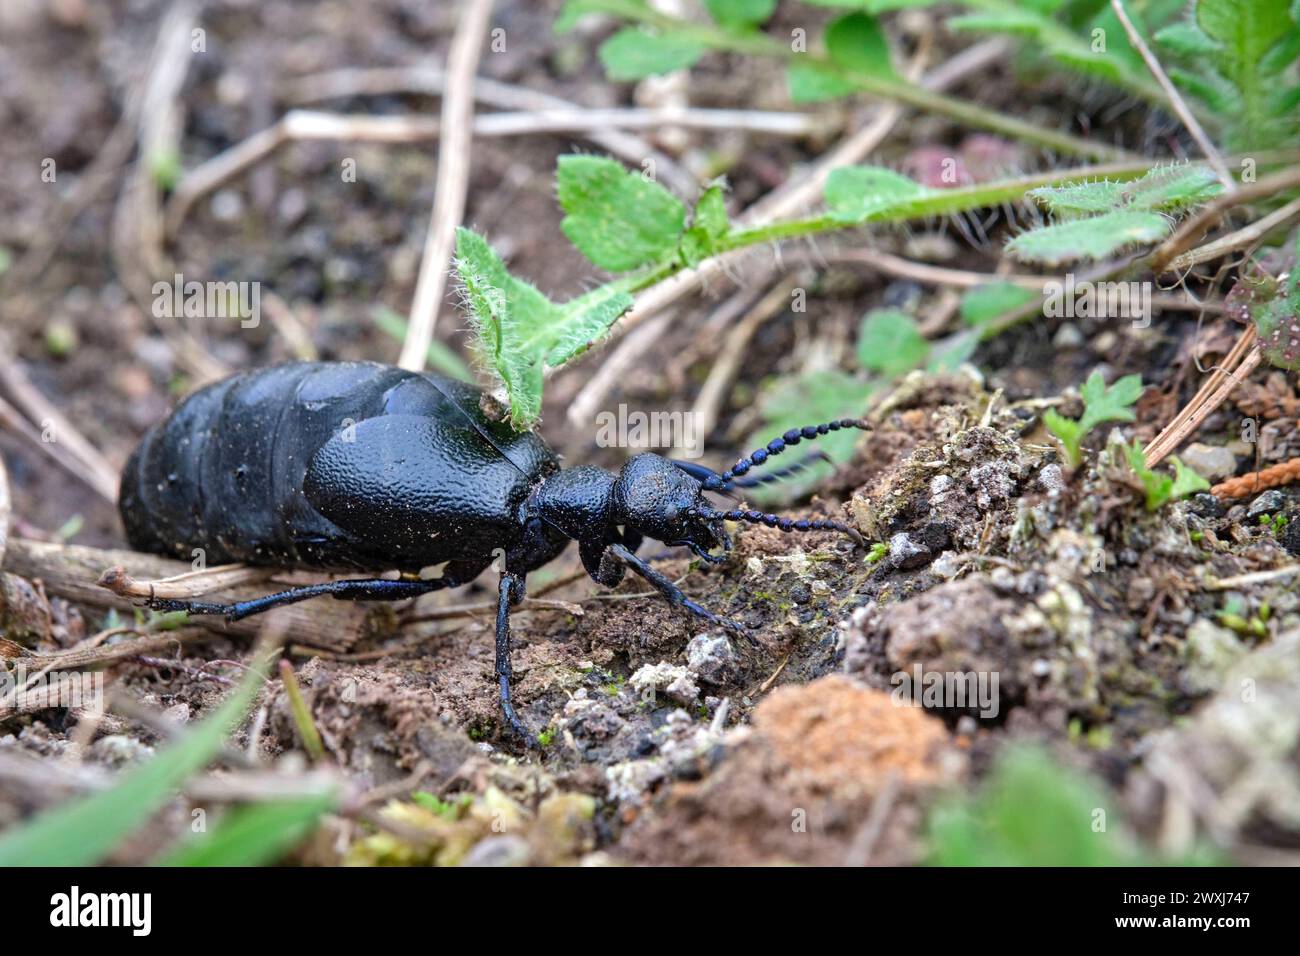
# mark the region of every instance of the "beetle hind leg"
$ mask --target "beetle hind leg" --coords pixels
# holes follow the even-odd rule
[[[336,581],[298,587],[252,599],[224,604],[199,601],[167,599],[154,599],[146,602],[148,607],[163,611],[184,611],[194,615],[221,615],[232,622],[283,606],[322,596],[330,596],[343,600],[366,601],[392,601],[406,599],[461,583],[439,578],[435,579],[411,581],[382,579],[360,579]]]

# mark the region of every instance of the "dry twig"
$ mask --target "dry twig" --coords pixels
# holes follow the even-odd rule
[[[405,339],[397,364],[403,368],[418,371],[424,369],[442,301],[455,241],[455,231],[463,217],[468,185],[474,102],[473,93],[474,79],[494,0],[466,0],[452,42],[448,60],[448,93],[443,96],[439,155],[434,203]]]

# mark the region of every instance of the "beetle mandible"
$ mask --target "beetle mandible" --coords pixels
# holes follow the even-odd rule
[[[145,435],[122,472],[120,510],[130,543],[137,550],[186,558],[202,547],[209,561],[372,573],[399,570],[401,580],[372,577],[316,583],[232,604],[156,599],[149,606],[238,619],[323,594],[346,600],[397,600],[470,583],[503,553],[496,618],[495,671],[503,713],[511,728],[532,742],[511,701],[510,610],[525,597],[525,575],[554,559],[575,539],[587,574],[602,586],[615,587],[630,567],[670,602],[713,625],[744,633],[743,627],[706,610],[635,553],[644,537],[687,548],[706,561],[721,562],[732,546],[723,521],[762,523],[786,531],[834,530],[861,541],[856,531],[837,521],[788,518],[746,509],[718,510],[704,496],[766,481],[740,477],[800,441],[866,423],[851,418],[789,431],[721,473],[647,452],[629,459],[618,473],[592,466],[561,468],[558,456],[535,433],[515,431],[484,413],[476,387],[440,376],[365,362],[295,362],[239,373],[195,392]],[[418,571],[445,563],[441,577],[424,579]],[[768,478],[797,470],[800,462]]]

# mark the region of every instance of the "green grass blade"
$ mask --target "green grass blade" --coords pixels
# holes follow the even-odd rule
[[[39,814],[32,821],[0,837],[0,866],[83,866],[98,862],[126,837],[149,819],[187,778],[205,766],[216,754],[233,725],[244,716],[265,679],[267,657],[257,659],[235,692],[215,713],[177,743],[167,747],[139,767],[126,772],[110,789],[71,801]]]
[[[256,866],[273,863],[308,836],[317,826],[321,817],[334,809],[338,800],[333,792],[291,799],[271,801],[233,810],[213,832],[183,844],[158,860],[157,865],[192,867]]]

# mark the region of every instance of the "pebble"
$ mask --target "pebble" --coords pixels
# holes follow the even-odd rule
[[[734,672],[737,658],[726,636],[721,634],[703,633],[692,638],[686,646],[687,663],[690,670],[695,672],[701,679],[714,685],[724,683]]]
[[[1260,516],[1273,514],[1283,511],[1286,505],[1286,496],[1281,490],[1273,489],[1261,494],[1253,500],[1247,511],[1247,521],[1256,521]]]
[[[1195,443],[1186,447],[1179,457],[1185,464],[1211,483],[1215,483],[1236,473],[1237,466],[1236,456],[1230,449],[1220,446],[1213,446],[1201,443]]]

